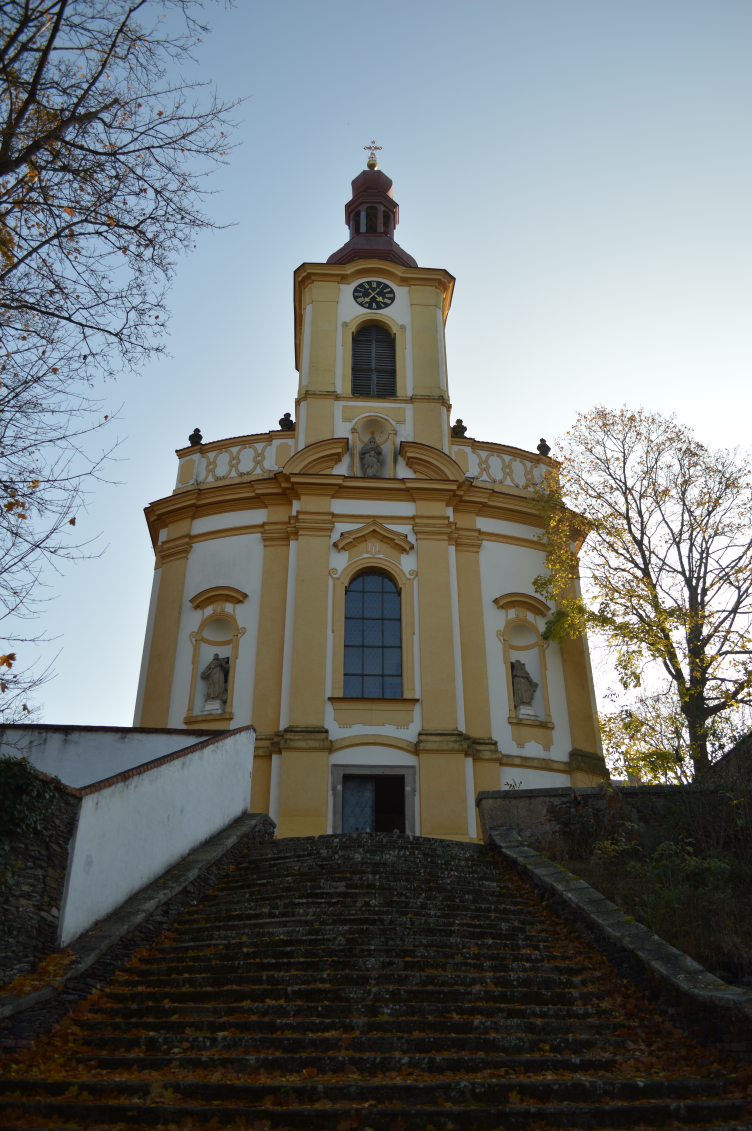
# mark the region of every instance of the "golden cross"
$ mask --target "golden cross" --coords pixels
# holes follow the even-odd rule
[[[374,140],[363,148],[370,151],[369,155],[368,164],[369,169],[377,166],[376,150],[381,151],[383,147],[376,144]]]

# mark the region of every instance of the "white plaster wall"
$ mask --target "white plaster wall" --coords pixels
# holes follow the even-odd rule
[[[239,627],[247,629],[240,639],[234,688],[232,728],[237,728],[251,723],[263,557],[263,542],[260,534],[237,535],[199,542],[194,545],[188,558],[168,724],[172,727],[182,727],[189,708],[189,696],[192,671],[193,647],[189,633],[198,630],[202,617],[201,611],[193,609],[189,598],[212,586],[227,584],[249,594],[245,601],[234,608]]]
[[[373,724],[357,724],[342,726],[335,721],[333,705],[328,701],[332,693],[333,637],[332,626],[332,608],[334,580],[329,582],[329,597],[328,636],[327,640],[325,724],[332,740],[349,735],[368,734],[373,732]],[[345,522],[336,522],[331,538],[330,557],[330,567],[341,571],[348,563],[348,552],[335,549],[333,544],[346,532],[357,528],[363,523]],[[421,725],[421,711],[419,702],[415,709],[413,723],[406,727],[397,727],[387,723],[379,727],[379,731],[412,742],[416,741]],[[416,681],[416,698],[420,696],[419,685],[419,654],[418,597],[417,580],[413,582],[413,593],[415,613],[415,632],[413,638],[413,652]],[[417,548],[402,556],[400,565],[403,571],[408,574],[410,570],[417,570]],[[389,528],[401,533],[415,545],[415,538],[410,524],[384,523]],[[352,513],[357,500],[341,500]],[[378,569],[378,557],[364,561],[363,568],[367,569],[370,562]],[[368,509],[364,519],[375,516],[374,509],[364,502],[363,506]]]
[[[157,758],[173,753],[195,743],[198,739],[186,734],[185,729],[171,733],[167,731],[141,732],[126,728],[18,725],[0,730],[0,751],[17,756],[25,755],[38,770],[57,777],[66,784],[78,788],[88,786]]]
[[[155,569],[147,615],[147,619],[137,691],[134,713],[133,726],[139,725],[143,704],[146,676],[153,635],[154,622],[161,575],[161,569]]]
[[[504,627],[505,613],[492,604],[495,598],[510,592],[534,593],[531,580],[543,569],[543,552],[507,544],[484,541],[479,555],[486,649],[493,736],[502,752],[568,761],[571,744],[560,651],[557,645],[550,643],[546,653],[550,707],[554,724],[552,749],[548,751],[532,739],[521,750],[513,740],[508,717],[510,713],[502,645],[495,634]],[[525,653],[518,653],[525,663]]]
[[[570,785],[569,775],[546,771],[533,768],[502,766],[500,788],[521,789],[546,788],[560,788]],[[522,753],[520,750],[515,753]]]
[[[69,864],[60,918],[60,946],[64,947],[95,922],[113,911],[127,898],[158,877],[197,846],[227,826],[249,808],[255,732],[250,729],[239,733],[231,732],[213,744],[84,797],[69,855]]]

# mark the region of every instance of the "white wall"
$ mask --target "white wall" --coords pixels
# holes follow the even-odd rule
[[[263,542],[260,534],[254,533],[207,540],[194,544],[187,565],[168,722],[171,727],[181,727],[189,708],[189,695],[192,673],[193,647],[189,634],[198,629],[203,613],[190,605],[190,599],[205,589],[221,584],[235,587],[248,594],[244,602],[235,606],[235,615],[239,626],[247,631],[240,638],[234,687],[232,727],[236,729],[251,723],[263,557]],[[266,511],[255,511],[253,522],[262,522]],[[219,649],[220,653],[229,655],[229,646]],[[198,690],[207,686],[197,680]]]
[[[61,910],[59,946],[64,947],[94,923],[116,909],[126,899],[165,872],[195,848],[249,810],[255,731],[250,728],[229,733],[188,748],[186,754],[84,795],[69,854],[68,871]]]
[[[552,642],[546,651],[548,685],[551,714],[554,724],[552,749],[548,750],[532,739],[521,749],[514,743],[508,718],[510,713],[502,645],[496,633],[504,628],[505,614],[494,606],[494,599],[509,592],[522,592],[534,595],[532,579],[544,570],[544,546],[540,550],[484,540],[480,554],[480,565],[488,676],[492,723],[492,736],[498,741],[499,749],[508,753],[568,761],[571,742],[560,649]],[[531,651],[526,654],[530,658],[530,670],[538,673],[538,661]],[[536,532],[534,528],[517,527],[517,532],[533,538]],[[565,779],[560,784],[565,785],[569,782]]]
[[[57,777],[67,785],[79,788],[88,786],[196,743],[199,739],[184,729],[179,732],[138,730],[133,728],[18,725],[0,729],[0,752],[17,756],[25,755],[38,770]]]

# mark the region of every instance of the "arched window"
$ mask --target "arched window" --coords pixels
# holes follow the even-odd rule
[[[366,224],[365,229],[366,233],[376,233],[378,226],[378,210],[376,206],[368,206],[365,211],[366,213]]]
[[[348,587],[345,598],[344,696],[358,698],[402,698],[401,617],[400,594],[396,585],[389,577],[377,572],[365,572],[356,577]]]
[[[390,332],[384,326],[370,325],[357,330],[352,339],[352,394],[357,396],[384,397],[396,395],[396,360],[395,343]]]
[[[383,233],[390,236],[390,228],[391,220],[390,215],[388,211],[384,210],[382,218],[382,225]]]

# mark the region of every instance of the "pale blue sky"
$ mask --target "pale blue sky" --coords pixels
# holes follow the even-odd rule
[[[530,448],[565,431],[577,412],[601,401],[675,412],[709,444],[747,446],[749,437],[752,285],[750,131],[752,8],[748,0],[519,0],[493,3],[408,0],[399,5],[238,0],[234,11],[210,5],[214,34],[199,47],[202,76],[214,79],[225,97],[248,96],[232,164],[215,179],[214,217],[237,226],[199,241],[197,252],[180,264],[172,294],[171,357],[121,381],[106,393],[112,408],[121,403],[119,487],[99,487],[77,530],[100,535],[104,555],[54,578],[42,624],[57,640],[59,676],[39,696],[48,723],[131,724],[153,563],[142,507],[173,489],[176,449],[197,424],[207,440],[268,429],[294,405],[292,274],[299,262],[325,260],[346,238],[343,207],[371,136],[382,145],[381,167],[392,178],[402,220],[396,238],[423,266],[444,267],[458,278],[447,334],[453,408],[476,437]]]

